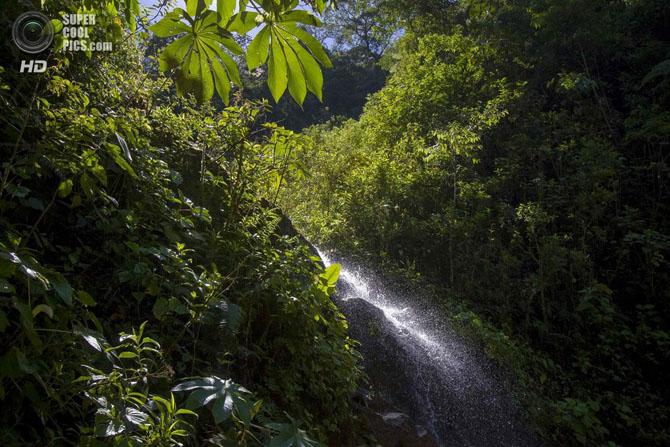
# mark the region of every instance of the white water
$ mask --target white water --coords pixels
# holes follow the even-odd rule
[[[350,296],[345,296],[341,299],[361,298],[381,310],[386,318],[405,336],[413,339],[425,349],[436,363],[448,363],[449,368],[458,370],[464,367],[463,363],[452,354],[447,347],[438,342],[438,334],[432,334],[430,329],[426,328],[419,317],[407,306],[397,307],[377,288],[373,289],[363,275],[360,269],[351,271],[346,265],[341,264],[340,278],[352,286],[355,292]],[[333,263],[328,256],[318,249],[316,249],[325,265],[329,266]]]
[[[388,292],[373,275],[366,274],[363,270],[341,262],[341,267],[338,289],[343,308],[358,309],[347,305],[346,301],[359,298],[379,309],[393,328],[384,332],[395,340],[383,339],[384,346],[376,345],[380,341],[371,339],[367,327],[368,321],[357,319],[355,315],[347,315],[351,329],[355,323],[362,343],[360,350],[366,357],[381,358],[385,375],[399,381],[390,394],[394,403],[410,412],[415,422],[427,428],[439,446],[515,446],[537,446],[536,440],[525,428],[514,405],[502,393],[503,388],[495,376],[487,359],[449,331],[430,308],[422,308],[407,297],[400,298]],[[326,253],[317,250],[326,267],[333,262]],[[387,344],[398,352],[389,354]],[[366,350],[366,343],[370,343],[370,349]],[[343,282],[349,287],[339,287]]]

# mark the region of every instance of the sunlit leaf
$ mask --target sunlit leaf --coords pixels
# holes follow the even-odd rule
[[[73,183],[71,179],[67,179],[62,182],[59,186],[58,191],[58,195],[60,198],[64,198],[68,196],[72,191],[73,185]]]
[[[166,16],[158,22],[148,28],[159,37],[168,37],[191,32],[191,27],[190,27],[181,21],[170,16]]]
[[[236,4],[236,0],[217,0],[217,6],[218,22],[220,26],[225,27],[228,21],[233,15]]]
[[[316,61],[300,44],[289,40],[291,47],[296,53],[301,64],[305,78],[307,87],[321,102],[322,100],[323,76],[321,69]]]
[[[312,13],[310,11],[302,10],[294,10],[282,15],[281,16],[281,22],[299,22],[307,25],[314,26],[322,26],[322,22]]]
[[[294,36],[301,41],[305,43],[312,55],[323,65],[328,68],[332,67],[332,64],[319,41],[308,33],[292,23],[281,23],[281,27],[287,32]]]
[[[257,34],[248,46],[246,58],[249,70],[252,70],[260,65],[264,64],[268,57],[270,41],[270,27],[266,26]]]
[[[162,52],[159,58],[159,71],[165,71],[177,67],[182,63],[187,52],[190,48],[193,39],[192,35],[186,35],[169,44]]]
[[[286,59],[282,50],[281,42],[274,35],[272,41],[270,48],[270,53],[268,71],[268,85],[275,101],[278,102],[286,89],[288,84],[287,69]]]
[[[291,95],[300,106],[303,103],[307,92],[305,77],[302,70],[302,67],[294,51],[289,45],[284,45],[284,53],[286,57],[288,71],[289,91]]]
[[[334,285],[338,280],[341,269],[341,264],[332,264],[325,269],[321,276],[327,281],[328,285]]]
[[[53,309],[49,306],[45,304],[40,304],[34,307],[32,313],[34,318],[35,317],[41,313],[45,313],[49,318],[53,318]]]
[[[256,19],[259,17],[258,13],[250,11],[244,11],[234,14],[226,27],[227,31],[236,32],[240,34],[245,34],[260,24]]]

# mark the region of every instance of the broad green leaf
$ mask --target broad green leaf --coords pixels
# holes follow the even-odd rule
[[[109,152],[110,156],[111,156],[118,166],[131,175],[132,177],[137,178],[136,174],[130,165],[126,160],[121,154],[121,149],[116,145],[112,143],[105,143],[105,147]],[[130,157],[129,151],[125,142],[122,138],[118,141],[123,141],[125,148],[124,152],[128,151],[127,157]]]
[[[125,419],[131,423],[135,425],[146,425],[149,420],[149,415],[145,413],[134,408],[127,407],[125,413]]]
[[[136,30],[136,20],[135,16],[132,12],[131,9],[126,7],[127,8],[124,8],[125,17],[127,18],[128,28],[129,26],[130,31],[134,33]]]
[[[220,98],[222,98],[227,107],[229,103],[229,93],[231,89],[230,82],[226,73],[224,69],[219,60],[215,59],[211,61],[214,74],[214,78],[216,89]]]
[[[221,385],[226,382],[216,377],[207,377],[205,378],[197,379],[184,382],[172,388],[171,391],[184,391],[201,388],[209,389],[213,389]]]
[[[64,198],[68,196],[72,191],[73,185],[73,183],[71,179],[67,179],[60,184],[58,188],[58,195],[60,198]]]
[[[299,429],[296,423],[293,420],[291,424],[270,423],[265,426],[279,432],[278,434],[271,439],[269,446],[272,447],[318,447],[322,445],[318,442],[313,440],[308,436],[304,430]]]
[[[159,70],[163,72],[178,66],[183,62],[184,58],[192,43],[193,39],[192,35],[189,34],[178,39],[170,44],[164,49],[159,58]]]
[[[235,332],[238,330],[240,321],[241,321],[243,314],[243,308],[236,304],[231,303],[227,303],[226,310],[227,310],[225,319],[227,326],[231,331]]]
[[[125,171],[129,173],[132,177],[137,178],[138,178],[137,175],[132,168],[125,159],[124,159],[119,156],[115,157],[114,156],[114,160],[117,164],[120,167]]]
[[[100,408],[97,412],[95,418],[94,432],[95,436],[102,437],[116,436],[124,431],[125,427],[123,421],[118,416],[114,417],[111,415],[110,411],[104,408]]]
[[[213,11],[207,10],[202,14],[195,18],[193,24],[194,38],[200,37],[201,35],[206,34],[218,33],[216,15]]]
[[[188,15],[192,17],[196,16],[199,2],[199,0],[185,0],[186,7],[186,11]]]
[[[97,164],[91,167],[91,171],[100,182],[105,186],[107,186],[107,177],[106,172],[103,166]]]
[[[226,48],[233,53],[233,54],[238,55],[244,54],[244,50],[234,41],[234,39],[227,37],[220,37],[216,40],[220,43]]]
[[[289,92],[299,105],[303,104],[307,91],[305,79],[300,63],[295,53],[289,45],[285,45],[284,48],[288,70]]]
[[[210,44],[211,40],[210,39],[202,41],[205,43],[205,48],[211,60],[216,60],[215,53],[223,64],[225,66],[228,76],[236,85],[241,86],[242,84],[237,66],[235,62],[230,55],[223,51],[219,46],[214,43]]]
[[[57,34],[61,32],[63,28],[63,24],[61,20],[57,19],[52,19],[50,20],[52,27],[53,25],[53,34]],[[113,14],[117,14],[116,10]]]
[[[223,422],[229,418],[232,413],[232,401],[228,399],[224,398],[220,398],[213,403],[211,411],[214,418],[215,423],[219,424]]]
[[[327,281],[328,285],[334,285],[338,280],[341,269],[341,264],[333,264],[328,267],[324,271],[321,276]]]
[[[331,68],[332,64],[325,52],[319,41],[308,33],[294,24],[288,23],[281,23],[281,27],[287,32],[294,36],[306,44],[311,53],[320,63],[326,67]]]
[[[97,188],[95,184],[91,178],[86,174],[82,174],[80,180],[80,184],[84,192],[89,200],[93,197],[95,192]]]
[[[258,13],[250,11],[243,11],[238,13],[234,14],[226,27],[227,30],[231,32],[236,32],[239,34],[244,35],[252,29],[259,25],[259,23],[256,19],[259,17]]]
[[[102,334],[98,332],[79,326],[74,326],[73,333],[80,336],[92,347],[97,351],[102,352],[109,346],[109,344]]]
[[[130,6],[129,4],[129,8],[134,15],[138,16],[140,13],[141,12],[140,7],[139,0],[129,0]]]
[[[9,351],[0,357],[0,377],[17,378],[25,374],[32,374],[35,370],[35,366],[31,364],[23,352],[14,345]]]
[[[268,85],[275,101],[278,102],[286,89],[288,83],[286,59],[282,50],[281,41],[280,43],[276,36],[274,34],[270,48],[270,56],[268,68]]]
[[[20,198],[26,197],[26,196],[30,191],[31,190],[23,186],[18,186],[11,183],[10,183],[6,185],[6,190],[16,197],[22,197]]]
[[[32,310],[27,303],[21,301],[16,297],[12,299],[12,304],[15,309],[19,311],[20,315],[20,320],[25,335],[27,335],[32,345],[41,349],[42,345],[42,342],[36,331],[34,330]]]
[[[119,358],[124,359],[130,359],[138,357],[136,356],[138,355],[134,352],[128,351],[124,351],[119,354]]]
[[[53,317],[53,309],[49,306],[45,304],[40,304],[34,307],[32,311],[33,317],[35,317],[41,313],[45,313],[51,320]]]
[[[234,12],[236,4],[236,0],[217,0],[217,6],[218,22],[221,27],[225,27],[228,21],[232,16]]]
[[[280,16],[281,22],[299,22],[307,25],[321,27],[322,23],[312,12],[304,10],[294,10]]]
[[[214,86],[206,55],[203,44],[199,43],[199,50],[201,90],[199,101],[201,102],[209,100],[213,96],[214,90]]]
[[[185,391],[194,390],[187,399],[186,404],[186,408],[193,409],[205,406],[211,403],[210,410],[217,424],[229,418],[233,408],[236,408],[239,414],[244,411],[244,399],[240,394],[249,392],[247,390],[230,380],[224,380],[215,376],[188,381],[178,385],[171,390],[174,391]]]
[[[53,282],[52,286],[54,290],[64,303],[68,305],[68,306],[72,304],[72,289],[69,283],[65,282]]]
[[[78,290],[77,295],[77,299],[85,306],[94,306],[97,304],[96,303],[92,296],[87,292],[83,290]]]
[[[215,389],[197,389],[190,394],[187,399],[185,404],[188,409],[195,409],[204,406],[209,402],[217,397],[217,393]]]
[[[194,51],[190,51],[183,62],[178,73],[176,83],[178,94],[182,96],[192,92],[196,89],[196,85],[199,81],[198,77],[200,68],[198,55]]]
[[[318,99],[322,102],[323,74],[316,60],[296,41],[288,40],[291,47],[297,54],[299,60],[302,66],[306,81],[307,87],[312,93],[316,95]]]
[[[266,26],[256,35],[249,45],[247,51],[246,58],[249,70],[252,70],[260,65],[264,64],[268,57],[270,38],[270,27]]]
[[[159,319],[169,312],[169,305],[167,299],[166,299],[162,297],[155,302],[153,307],[152,309],[152,313]]]
[[[253,410],[251,405],[244,399],[240,399],[236,401],[235,409],[237,416],[244,424],[248,426],[251,422],[252,416],[252,412]]]
[[[191,27],[177,19],[174,19],[168,16],[166,16],[158,22],[148,28],[151,31],[159,37],[167,37],[174,36],[179,34],[191,32]]]

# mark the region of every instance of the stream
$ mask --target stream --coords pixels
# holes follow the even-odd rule
[[[368,404],[371,412],[381,425],[390,425],[399,428],[388,433],[381,429],[373,430],[384,447],[415,446],[479,446],[537,446],[542,445],[522,422],[519,410],[505,393],[500,371],[481,350],[470,345],[451,331],[448,322],[441,321],[429,307],[422,307],[420,299],[386,290],[375,276],[345,260],[331,259],[329,254],[317,250],[326,266],[337,261],[342,267],[337,286],[336,304],[347,318],[350,336],[362,344],[357,348],[364,356],[363,366],[369,376],[373,391]],[[407,439],[400,440],[398,433],[405,433]]]

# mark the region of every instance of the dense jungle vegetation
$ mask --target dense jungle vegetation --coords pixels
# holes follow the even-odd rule
[[[514,373],[523,410],[543,437],[560,445],[660,446],[669,444],[670,393],[666,382],[670,357],[668,332],[670,271],[670,170],[668,166],[670,134],[670,3],[659,0],[468,0],[456,1],[384,1],[380,14],[387,21],[399,21],[406,32],[381,59],[391,73],[384,88],[370,96],[359,119],[313,126],[304,132],[317,142],[299,155],[310,176],[292,182],[283,205],[312,240],[372,263],[400,284],[430,285],[436,306],[465,332],[483,341],[490,354]]]
[[[292,156],[306,145],[307,139],[266,120],[266,103],[241,100],[238,92],[228,108],[230,80],[240,82],[234,61],[217,43],[239,54],[241,50],[227,32],[202,32],[185,62],[205,59],[202,44],[213,40],[218,59],[209,57],[221,98],[219,108],[203,100],[203,83],[196,85],[192,71],[161,74],[157,69],[174,62],[167,46],[152,47],[146,17],[167,9],[142,12],[137,2],[46,2],[44,11],[54,18],[61,12],[94,12],[96,20],[91,39],[115,41],[113,53],[57,52],[50,56],[46,74],[19,73],[20,52],[7,37],[2,45],[12,57],[3,66],[0,88],[2,101],[2,183],[0,199],[0,446],[40,445],[123,446],[229,445],[316,446],[323,442],[334,445],[365,437],[351,408],[354,392],[365,384],[354,343],[346,336],[346,323],[329,298],[338,275],[336,265],[324,271],[303,244],[278,232],[281,213],[274,205],[284,172],[299,169]],[[197,27],[218,14],[190,1],[155,27],[155,34],[171,34],[173,29],[191,31],[174,13],[197,17]],[[16,4],[2,12],[8,24],[27,8]],[[236,2],[226,2],[223,21],[240,22],[240,14],[230,17]],[[206,88],[212,97],[212,75]]]
[[[281,229],[285,211],[310,240],[373,267],[398,287],[421,289],[436,310],[508,371],[510,387],[529,424],[549,445],[600,446],[662,446],[670,444],[669,258],[670,4],[665,0],[351,0],[328,5],[324,2],[220,0],[157,1],[148,9],[135,0],[13,2],[2,9],[0,102],[2,108],[0,177],[0,446],[163,446],[196,445],[294,447],[376,445],[358,408],[367,381],[344,318],[330,299],[340,269],[323,267],[298,237]],[[96,14],[91,40],[114,42],[114,52],[63,52],[59,21],[46,73],[19,73],[20,61],[26,58],[11,40],[12,21],[27,10],[40,10],[52,18],[79,11]]]

